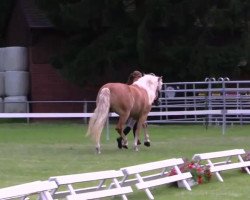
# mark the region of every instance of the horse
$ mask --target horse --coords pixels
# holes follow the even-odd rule
[[[123,146],[128,146],[127,136],[123,133],[123,129],[128,118],[132,118],[138,121],[134,139],[134,150],[138,152],[138,145],[137,143],[142,125],[146,121],[148,113],[150,112],[152,104],[162,87],[162,77],[155,76],[154,74],[146,74],[140,78],[131,85],[120,83],[108,83],[102,86],[98,92],[96,103],[96,107],[92,116],[90,119],[88,128],[86,136],[90,135],[95,142],[96,146],[96,150],[99,155],[101,153],[100,146],[100,139],[103,128],[108,117],[109,111],[113,111],[119,115],[119,119],[116,126],[116,130],[122,138]]]

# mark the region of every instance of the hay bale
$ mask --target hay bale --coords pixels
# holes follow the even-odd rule
[[[7,113],[26,113],[27,111],[27,97],[25,96],[12,96],[10,97],[5,97],[4,100],[4,112]]]
[[[4,75],[5,73],[4,72],[0,72],[0,97],[5,95],[5,88],[4,84],[5,86],[4,81],[5,83],[4,79]]]
[[[6,96],[26,96],[28,95],[29,87],[29,73],[24,71],[6,71],[5,74],[5,92]]]
[[[6,47],[4,51],[4,67],[5,71],[26,71],[28,68],[28,64],[27,49],[26,47],[22,47],[14,46],[12,47]]]
[[[0,72],[3,72],[4,70],[4,54],[5,48],[0,48]]]
[[[0,96],[0,113],[3,113],[4,109],[3,100]]]

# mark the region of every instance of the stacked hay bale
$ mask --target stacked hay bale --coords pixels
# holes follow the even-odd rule
[[[27,49],[24,47],[5,47],[2,53],[4,65],[4,91],[5,95],[4,100],[4,112],[7,113],[18,113],[27,112],[28,107],[27,106],[27,97],[29,89],[29,75],[28,71]]]

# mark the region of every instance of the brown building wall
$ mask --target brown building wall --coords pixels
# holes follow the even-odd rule
[[[65,79],[54,67],[50,65],[47,61],[54,51],[55,51],[54,46],[55,45],[47,46],[43,44],[52,44],[47,42],[40,43],[35,46],[29,48],[29,60],[30,82],[31,87],[30,90],[30,101],[74,101],[95,100],[96,88],[88,88],[90,87],[81,88]],[[83,103],[69,103],[57,102],[53,103],[33,103],[31,107],[31,112],[83,112]]]
[[[30,36],[27,22],[26,21],[22,11],[20,8],[21,8],[20,2],[18,0],[17,3],[14,7],[8,24],[6,32],[7,32],[6,35],[7,44],[11,46],[27,46],[27,45],[29,42],[29,38]]]
[[[38,101],[73,101],[94,100],[97,92],[96,88],[87,87],[81,88],[74,84],[68,81],[54,68],[48,63],[53,55],[62,49],[64,37],[60,32],[58,32],[51,27],[48,28],[44,27],[42,28],[30,27],[26,21],[22,8],[21,1],[18,1],[14,8],[6,31],[6,37],[8,46],[23,46],[28,48],[28,66],[30,74],[30,90],[28,98],[31,102]],[[83,112],[83,103],[32,103],[30,106],[30,112]]]

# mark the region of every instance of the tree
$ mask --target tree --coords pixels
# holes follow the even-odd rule
[[[0,3],[0,46],[4,46],[5,45],[4,36],[4,32],[7,24],[8,18],[10,14],[12,5],[13,4],[13,0],[1,0]]]
[[[97,84],[113,81],[125,81],[127,74],[126,67],[132,70],[134,66],[140,66],[139,70],[165,76],[167,81],[202,80],[207,76],[228,76],[237,77],[238,69],[237,64],[243,59],[249,60],[250,41],[249,36],[249,16],[250,0],[131,0],[48,0],[40,0],[39,5],[46,11],[57,27],[68,35],[67,43],[64,54],[58,55],[52,59],[53,65],[60,69],[64,75],[80,85],[89,82]]]

